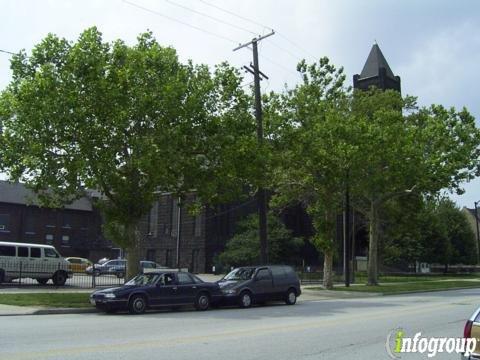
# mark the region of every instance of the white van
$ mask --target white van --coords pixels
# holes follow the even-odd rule
[[[72,273],[69,267],[69,262],[62,257],[53,246],[36,244],[5,242],[0,242],[0,283],[9,281],[20,278],[30,278],[35,279],[41,284],[46,284],[50,278],[56,286],[63,286],[68,278],[72,277]]]

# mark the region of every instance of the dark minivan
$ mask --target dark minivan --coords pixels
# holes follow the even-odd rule
[[[254,304],[261,304],[270,301],[285,301],[286,304],[291,305],[295,304],[297,298],[301,293],[300,282],[295,272],[290,266],[278,265],[242,267],[233,270],[223,278],[217,282],[221,289],[223,296],[223,303],[228,304],[237,304],[243,308],[247,308]]]

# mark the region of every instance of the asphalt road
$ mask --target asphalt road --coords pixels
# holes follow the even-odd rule
[[[200,312],[192,310],[152,312],[141,316],[96,314],[68,315],[20,316],[2,317],[0,321],[0,360],[39,359],[132,359],[136,360],[171,359],[233,359],[273,359],[277,360],[318,359],[388,359],[385,347],[387,332],[401,326],[408,337],[421,330],[423,336],[452,337],[461,337],[465,321],[480,303],[479,298],[480,290],[476,289],[410,295],[341,300],[299,301],[296,306],[272,305],[247,309],[230,308]],[[428,359],[425,354],[402,354],[401,359]],[[459,359],[456,354],[440,354],[434,359]]]

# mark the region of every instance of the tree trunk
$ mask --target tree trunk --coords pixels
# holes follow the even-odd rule
[[[379,218],[377,204],[372,200],[371,207],[369,223],[369,241],[368,264],[367,274],[368,276],[368,281],[367,285],[378,285],[378,252],[379,230],[380,220]]]
[[[333,251],[329,250],[324,252],[324,258],[323,279],[323,286],[327,289],[332,289],[333,287],[333,269],[332,271],[333,263]]]
[[[140,270],[140,264],[141,256],[140,252],[141,236],[138,225],[130,225],[127,229],[129,238],[130,237],[131,241],[130,242],[131,246],[127,250],[127,279],[130,279],[139,274]]]

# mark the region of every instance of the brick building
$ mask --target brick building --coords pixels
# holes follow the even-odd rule
[[[97,210],[93,208],[91,199],[87,197],[79,199],[61,209],[52,209],[39,206],[37,198],[33,192],[20,183],[12,183],[0,180],[0,241],[8,241],[47,244],[55,246],[64,257],[73,256],[88,257],[95,260],[105,256],[114,256],[114,246],[102,237],[101,224],[101,218]]]

